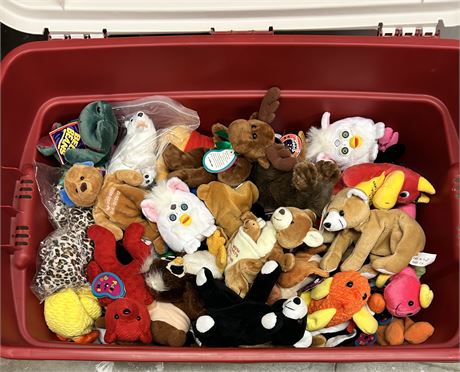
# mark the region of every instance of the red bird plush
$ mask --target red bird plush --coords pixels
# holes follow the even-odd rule
[[[435,190],[428,180],[423,177],[419,174],[405,167],[387,163],[366,163],[349,167],[343,172],[339,188],[348,187],[355,187],[363,190],[369,197],[375,207],[384,210],[393,208],[396,204],[401,205],[412,203],[427,203],[431,199],[423,193],[430,194],[435,194]]]
[[[105,343],[112,343],[116,341],[133,342],[140,341],[147,344],[152,342],[152,336],[150,326],[151,320],[146,305],[140,303],[134,300],[125,298],[119,298],[110,304],[107,308],[105,317],[106,325],[106,332],[104,337]]]
[[[149,266],[149,261],[152,260],[151,249],[141,239],[145,228],[140,224],[134,223],[129,225],[124,234],[123,243],[124,247],[132,257],[133,259],[129,264],[124,265],[117,260],[116,249],[116,241],[114,235],[107,229],[98,225],[92,225],[88,230],[88,236],[95,242],[94,255],[94,260],[90,262],[87,268],[88,277],[91,283],[97,275],[103,272],[111,272],[117,275],[122,281],[126,291],[125,298],[136,300],[146,305],[152,303],[154,299],[145,283],[142,272],[148,270]],[[106,306],[115,300],[105,297],[99,299],[100,304]]]

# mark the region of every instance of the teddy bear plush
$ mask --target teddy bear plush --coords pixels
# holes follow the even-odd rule
[[[145,280],[152,292],[155,298],[154,302],[148,306],[149,311],[152,322],[151,326],[153,337],[153,341],[161,345],[173,346],[178,347],[185,344],[190,327],[191,321],[196,320],[200,315],[204,315],[204,305],[195,288],[195,276],[186,272],[186,267],[184,257],[178,257],[170,261],[163,259],[158,259],[154,260],[149,270],[145,275]],[[196,252],[193,254],[184,256],[193,256]]]
[[[208,183],[216,179],[231,186],[236,187],[249,177],[253,163],[257,163],[266,168],[270,166],[265,150],[274,143],[274,131],[270,124],[274,119],[279,103],[280,89],[275,87],[267,91],[262,101],[259,111],[255,113],[248,119],[236,119],[227,127],[219,123],[213,125],[211,129],[216,147],[231,148],[237,155],[236,162],[228,169],[217,174],[209,173],[203,166],[202,159],[206,151],[202,148],[195,149],[189,153],[184,152],[174,145],[168,145],[163,154],[164,162],[171,172],[170,177],[179,177],[192,188],[204,183]]]
[[[260,196],[258,202],[267,212],[271,212],[281,206],[290,206],[302,209],[309,209],[319,216],[331,197],[334,186],[339,178],[340,172],[336,164],[329,161],[320,161],[316,163],[299,160],[295,165],[291,171],[281,171],[271,166],[267,169],[257,164],[252,168],[250,179],[256,185],[259,190]]]
[[[156,225],[143,218],[140,205],[146,194],[145,190],[139,188],[143,181],[143,177],[139,172],[130,170],[120,170],[110,174],[102,175],[100,170],[88,164],[76,164],[69,169],[64,178],[64,185],[65,191],[62,195],[64,199],[75,205],[83,207],[93,207],[93,216],[96,224],[104,227],[113,233],[116,240],[122,240],[124,231],[132,223],[141,223],[144,227],[144,237],[152,242],[159,255],[165,252],[165,247]]]
[[[92,162],[98,166],[104,166],[109,160],[113,144],[115,143],[118,133],[118,124],[110,104],[103,101],[96,101],[90,103],[84,107],[79,116],[78,125],[81,138],[84,148],[69,148],[64,154],[65,161],[71,165],[88,161]],[[37,147],[38,151],[45,156],[49,156],[53,155],[58,158],[57,151],[49,136],[47,136],[41,139]],[[53,126],[53,130],[62,126],[57,123]]]
[[[147,194],[141,205],[142,210],[145,216],[151,221],[156,223],[160,233],[165,242],[173,251],[191,253],[195,252],[200,246],[202,241],[213,234],[216,229],[214,218],[203,202],[191,192],[188,186],[178,178],[174,177],[166,181],[162,181]]]
[[[247,212],[251,210],[252,205],[259,199],[259,193],[257,188],[252,182],[248,181],[243,182],[239,187],[234,188],[224,183],[216,181],[198,186],[197,193],[198,198],[202,200],[215,218],[217,225],[223,229],[227,237],[231,237],[238,229],[242,225],[242,221],[241,217]]]
[[[121,342],[122,343],[130,343],[138,341],[147,344],[152,342],[152,336],[150,326],[150,317],[146,306],[143,304],[131,298],[119,298],[110,304],[107,308],[105,316],[105,325],[106,329],[104,337],[104,341],[107,343]]]
[[[194,336],[198,344],[203,346],[224,347],[233,347],[241,345],[257,345],[271,342],[275,345],[293,345],[297,347],[306,347],[310,346],[312,338],[310,333],[305,330],[307,315],[307,306],[298,296],[278,301],[271,306],[266,304],[269,295],[281,271],[281,266],[274,261],[268,261],[264,265],[257,276],[251,289],[244,299],[225,286],[221,281],[214,280],[210,271],[204,268],[196,275],[196,283],[199,293],[203,299],[206,306],[207,314],[200,316],[193,325]]]
[[[379,272],[385,274],[395,274],[403,270],[414,256],[424,249],[426,239],[423,229],[412,217],[397,209],[385,210],[370,209],[367,196],[362,190],[346,188],[335,195],[326,209],[323,225],[327,231],[338,232],[330,247],[321,260],[320,267],[327,271],[334,271],[340,265],[341,271],[361,271],[370,277],[374,276]],[[344,253],[354,243],[354,247],[351,254],[340,264]],[[363,266],[369,256],[370,264]]]
[[[145,283],[142,273],[148,270],[153,259],[150,247],[144,243],[141,239],[144,229],[142,224],[134,223],[127,228],[123,241],[123,245],[125,249],[132,257],[132,261],[125,265],[121,263],[117,257],[115,237],[110,231],[103,227],[98,225],[91,226],[88,230],[88,237],[93,240],[95,245],[94,254],[94,260],[90,262],[87,268],[88,277],[91,283],[100,274],[104,272],[109,272],[117,275],[123,283],[126,292],[123,298],[132,299],[146,305],[152,303],[153,297]],[[98,299],[102,305],[106,306],[115,300],[109,297],[102,297]]]
[[[228,261],[225,270],[225,281],[228,287],[244,298],[250,286],[261,267],[266,260],[274,260],[278,262],[286,276],[294,268],[293,276],[305,278],[310,268],[304,266],[300,257],[296,260],[293,253],[295,248],[305,244],[309,247],[316,248],[321,246],[323,242],[321,234],[313,226],[314,213],[309,210],[301,210],[290,207],[281,207],[274,212],[270,221],[265,222],[249,213],[244,215],[245,219],[242,226],[229,242],[227,248]],[[289,282],[289,276],[282,280]]]

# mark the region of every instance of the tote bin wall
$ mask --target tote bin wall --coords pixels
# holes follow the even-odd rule
[[[345,37],[274,35],[216,35],[124,38],[96,40],[68,40],[31,43],[12,51],[1,64],[1,162],[2,166],[1,327],[1,355],[8,358],[224,362],[309,361],[455,360],[459,358],[459,278],[458,213],[459,179],[458,161],[459,75],[459,45],[457,41],[418,37]],[[364,347],[325,349],[244,348],[236,349],[177,348],[135,346],[80,345],[59,342],[45,325],[42,307],[29,288],[36,266],[36,253],[40,242],[52,229],[35,184],[33,162],[38,161],[52,163],[35,152],[38,138],[46,134],[53,122],[63,122],[75,118],[86,103],[95,100],[121,101],[154,94],[167,95],[198,111],[201,118],[201,131],[208,133],[214,122],[228,124],[235,118],[248,116],[255,110],[265,89],[278,85],[282,90],[281,105],[274,124],[277,132],[304,130],[319,123],[323,111],[331,111],[333,119],[356,115],[382,121],[399,132],[401,140],[407,147],[403,163],[428,178],[438,192],[429,204],[418,206],[417,217],[427,235],[426,251],[438,254],[437,260],[430,266],[425,279],[435,293],[434,303],[419,315],[435,326],[435,334],[422,346]]]

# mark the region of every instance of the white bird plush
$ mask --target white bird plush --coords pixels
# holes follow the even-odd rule
[[[351,117],[340,120],[330,124],[330,112],[325,112],[322,117],[321,124],[321,128],[311,127],[307,136],[307,159],[314,162],[321,160],[328,160],[333,161],[343,170],[353,165],[364,163],[372,162],[376,159],[378,152],[378,140],[384,136],[385,130],[385,125],[381,122],[375,123],[371,119],[360,117]]]
[[[138,170],[144,177],[144,181],[141,186],[145,188],[152,186],[156,176],[157,148],[157,132],[153,122],[148,115],[141,111],[134,114],[129,120],[125,121],[124,125],[127,130],[126,135],[120,143],[113,155],[107,170],[109,174],[123,169]]]
[[[159,231],[166,244],[175,252],[185,252],[189,254],[195,252],[200,246],[202,241],[213,234],[216,229],[214,218],[203,202],[189,190],[188,186],[177,177],[173,177],[167,181],[162,181],[149,192],[141,204],[142,210],[147,219],[156,223]]]

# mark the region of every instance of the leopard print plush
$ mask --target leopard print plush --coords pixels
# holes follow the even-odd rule
[[[51,219],[57,229],[47,236],[41,243],[39,249],[39,263],[36,274],[32,283],[32,289],[39,299],[43,300],[48,296],[61,289],[72,287],[79,287],[87,283],[86,266],[92,260],[93,252],[93,243],[87,236],[86,231],[88,226],[94,224],[92,213],[92,209],[66,206],[61,200],[59,193],[61,187],[57,185],[53,198],[53,202],[47,204],[53,207],[48,209]]]

